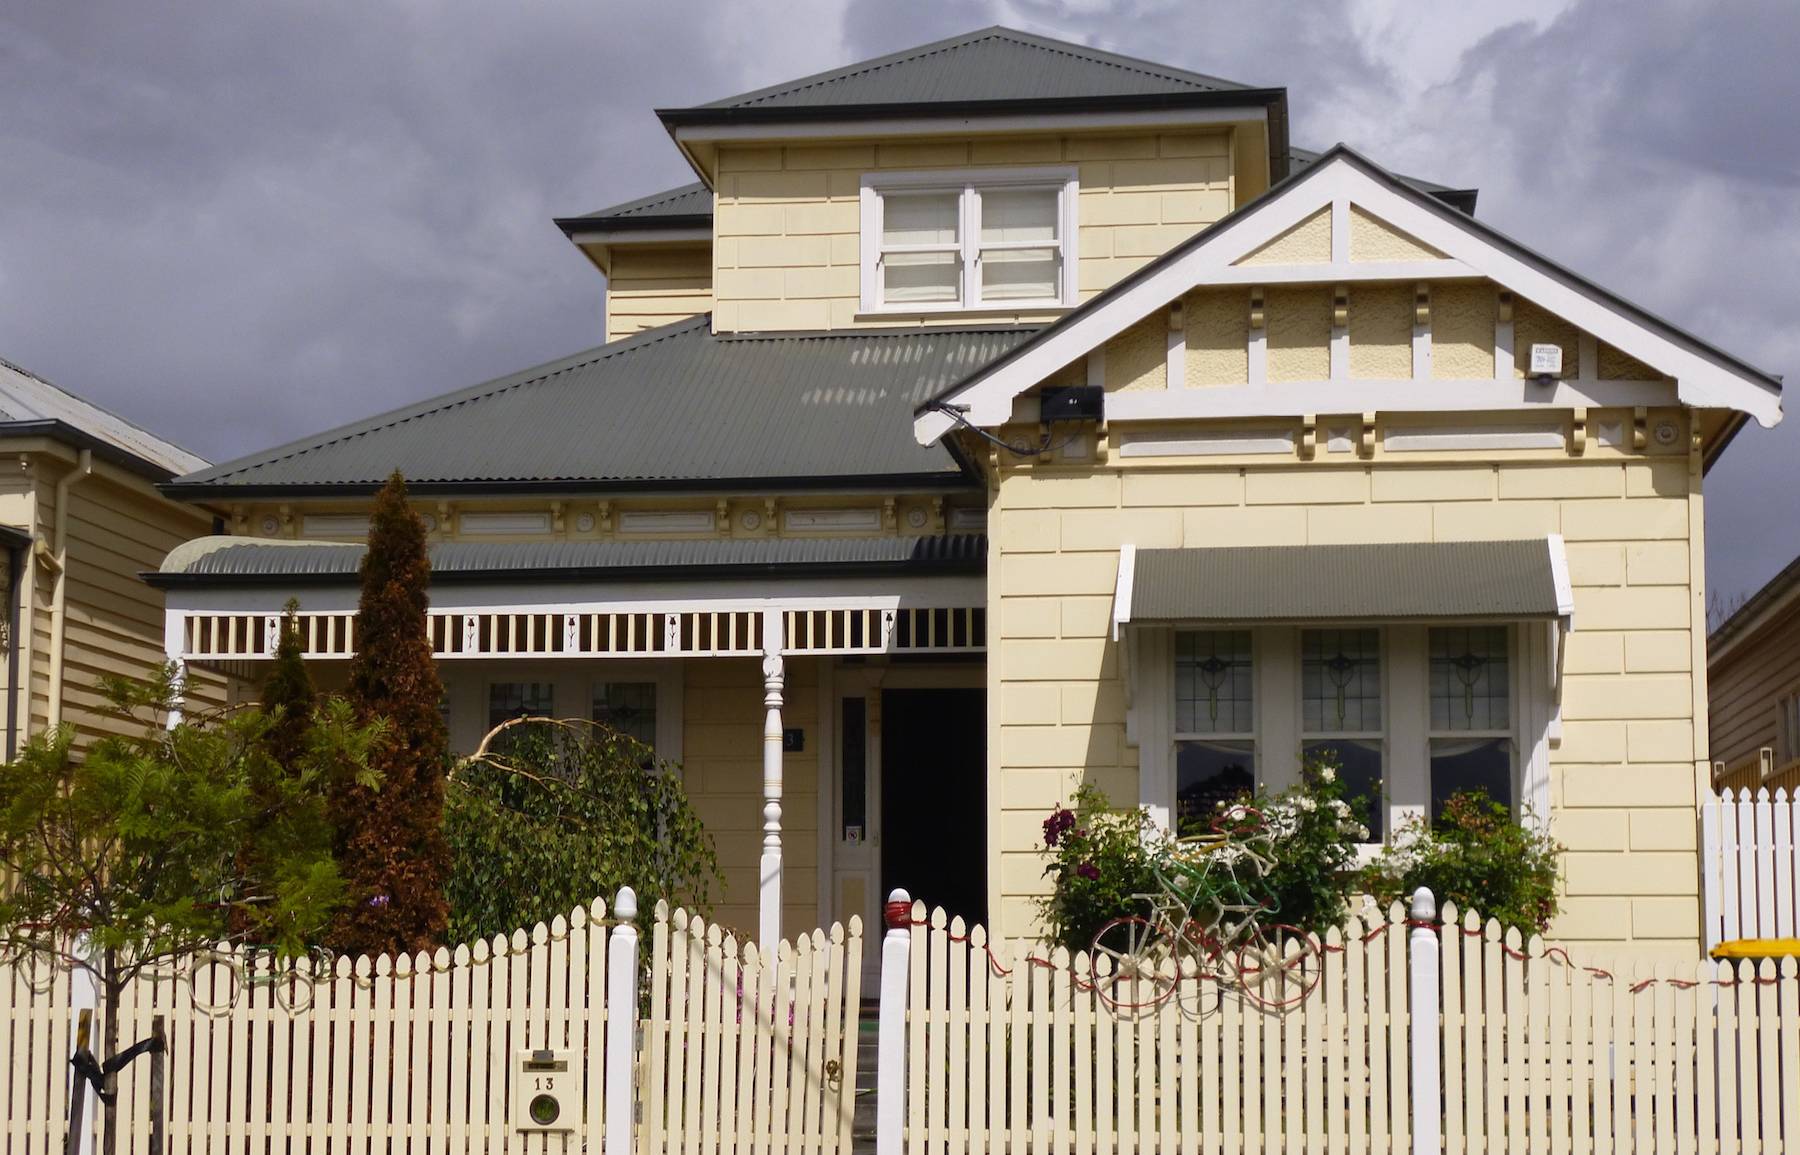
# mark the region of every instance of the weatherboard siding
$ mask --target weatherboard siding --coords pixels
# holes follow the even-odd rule
[[[617,245],[612,248],[605,303],[605,340],[609,342],[633,335],[638,332],[706,312],[712,307],[712,260],[709,246],[688,244],[679,246],[637,246]]]
[[[1078,281],[1081,300],[1089,299],[1230,211],[1234,193],[1228,132],[1124,136],[1030,137],[903,143],[721,148],[714,222],[714,326],[719,331],[815,330],[868,325],[942,324],[954,314],[872,318],[860,314],[860,187],[866,173],[1071,165],[1079,171]],[[1055,314],[984,312],[984,320],[1040,322]]]
[[[1698,948],[1697,881],[1694,856],[1696,761],[1706,756],[1693,711],[1705,679],[1692,665],[1702,591],[1691,583],[1699,507],[1697,464],[1681,451],[1656,455],[1593,447],[1580,459],[1561,451],[1393,454],[1378,449],[1372,460],[1321,450],[1317,458],[1130,459],[1005,466],[992,505],[990,694],[998,715],[990,763],[998,869],[994,873],[1001,927],[1008,936],[1037,933],[1036,899],[1044,893],[1041,820],[1086,780],[1122,803],[1138,799],[1138,749],[1125,738],[1126,684],[1109,630],[1119,544],[1161,548],[1508,539],[1561,533],[1566,537],[1576,606],[1567,655],[1563,741],[1550,752],[1551,831],[1567,846],[1563,908],[1552,934],[1585,945],[1628,942],[1637,953],[1691,957]]]

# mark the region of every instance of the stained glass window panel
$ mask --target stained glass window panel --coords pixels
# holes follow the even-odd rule
[[[1375,629],[1315,629],[1302,632],[1302,724],[1306,733],[1380,733],[1383,729],[1380,653],[1380,631]]]
[[[1186,734],[1253,734],[1255,727],[1251,638],[1248,631],[1211,631],[1207,632],[1183,632],[1176,634],[1176,732]]]
[[[1512,727],[1508,630],[1503,626],[1433,628],[1429,640],[1431,731],[1509,731]]]
[[[656,684],[652,682],[613,682],[596,686],[592,708],[592,721],[606,725],[654,750],[656,735]]]

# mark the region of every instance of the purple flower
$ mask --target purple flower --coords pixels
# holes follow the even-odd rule
[[[1096,865],[1090,861],[1085,861],[1077,866],[1077,874],[1081,877],[1090,880],[1096,880],[1100,877],[1100,873]]]
[[[1058,806],[1043,823],[1043,835],[1046,846],[1052,848],[1056,847],[1064,834],[1074,827],[1076,822],[1075,815],[1067,809]]]
[[[390,899],[388,895],[384,894],[379,894],[371,897],[368,901],[368,906],[375,908],[384,908],[388,906]]]

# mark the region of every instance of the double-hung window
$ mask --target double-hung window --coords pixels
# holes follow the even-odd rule
[[[1358,818],[1369,827],[1371,841],[1381,841],[1384,831],[1383,772],[1385,736],[1380,630],[1371,628],[1304,629],[1301,636],[1301,715],[1303,759],[1326,761],[1336,766],[1344,784],[1344,797],[1358,807]]]
[[[1208,830],[1219,805],[1255,788],[1256,779],[1256,712],[1252,636],[1248,630],[1178,632],[1175,637],[1175,828],[1182,833]]]
[[[988,308],[1059,308],[1076,303],[1075,215],[1077,183],[1073,171],[1035,169],[969,173],[874,174],[863,179],[861,207],[862,248],[861,305],[864,312],[918,312]]]
[[[1429,630],[1429,768],[1431,816],[1435,818],[1454,794],[1482,789],[1495,801],[1514,809],[1515,720],[1513,708],[1510,631],[1506,626],[1437,627]]]

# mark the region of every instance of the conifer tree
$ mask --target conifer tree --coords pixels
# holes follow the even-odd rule
[[[247,897],[265,894],[276,888],[271,864],[265,860],[266,826],[282,819],[281,808],[295,778],[305,773],[317,707],[317,694],[303,660],[303,647],[298,628],[298,600],[290,599],[286,605],[274,661],[263,685],[260,706],[263,722],[259,743],[266,758],[251,761],[248,779],[250,805],[244,838],[236,859]],[[250,926],[245,911],[235,911],[231,929],[240,933]]]
[[[448,922],[446,891],[450,859],[443,831],[445,778],[448,762],[447,735],[440,709],[442,685],[432,657],[427,620],[429,568],[423,523],[407,504],[405,481],[397,470],[377,496],[371,517],[367,552],[360,568],[361,592],[348,694],[361,720],[385,720],[385,736],[370,761],[382,779],[379,792],[353,785],[339,798],[340,868],[348,882],[353,900],[338,917],[332,944],[341,950],[363,953],[417,951],[441,944]]]

